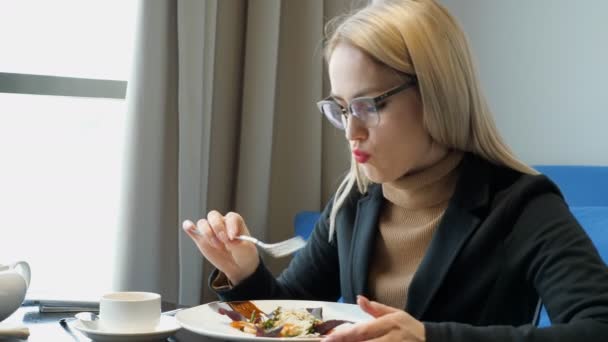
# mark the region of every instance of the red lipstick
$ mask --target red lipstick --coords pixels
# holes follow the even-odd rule
[[[371,156],[371,155],[367,153],[357,149],[356,149],[352,152],[356,161],[360,163],[365,163]]]

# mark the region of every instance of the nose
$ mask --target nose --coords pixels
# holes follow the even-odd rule
[[[360,141],[366,139],[368,135],[368,131],[363,122],[358,119],[352,115],[348,115],[346,119],[345,133],[347,140],[352,141],[358,140]]]

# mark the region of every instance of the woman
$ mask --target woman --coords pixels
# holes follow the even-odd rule
[[[466,40],[459,26],[444,8],[432,0],[380,1],[336,22],[325,47],[332,95],[318,104],[320,111],[337,127],[344,130],[352,152],[351,170],[325,209],[308,243],[276,280],[265,268],[252,244],[232,239],[239,234],[250,234],[239,214],[211,212],[195,225],[187,220],[183,226],[205,257],[218,268],[211,277],[211,284],[223,300],[275,298],[311,299],[333,301],[343,296],[345,302],[356,303],[377,319],[331,334],[327,340],[338,341],[599,341],[608,337],[608,270],[587,236],[570,213],[558,189],[552,182],[518,160],[501,140],[478,85]],[[554,323],[564,323],[540,330],[532,326],[541,298]],[[197,227],[204,235],[194,234]]]

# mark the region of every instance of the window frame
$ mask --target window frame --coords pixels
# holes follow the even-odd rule
[[[125,99],[126,95],[127,81],[69,77],[59,76],[12,73],[0,72],[0,93],[11,93],[22,94],[43,95],[100,98]]]

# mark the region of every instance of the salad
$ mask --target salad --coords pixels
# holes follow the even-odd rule
[[[319,337],[330,334],[334,328],[345,323],[353,323],[345,320],[330,320],[324,321],[322,315],[322,308],[304,308],[298,309],[278,307],[268,314],[263,313],[260,309],[240,310],[231,304],[232,308],[237,310],[229,310],[219,307],[218,312],[229,317],[232,321],[229,325],[246,333],[253,334],[260,337]],[[254,305],[250,301],[248,305]]]

